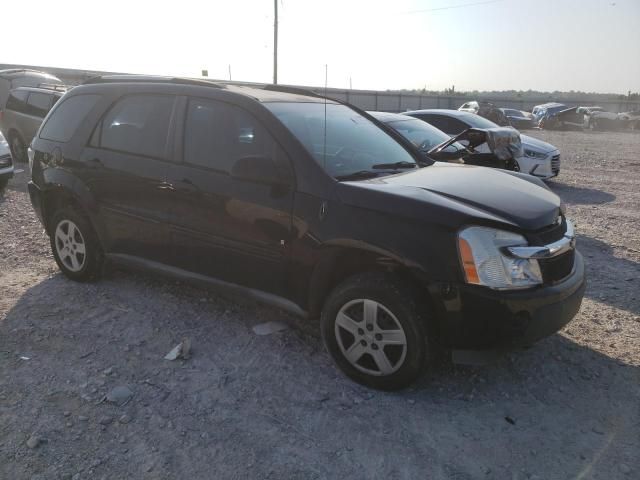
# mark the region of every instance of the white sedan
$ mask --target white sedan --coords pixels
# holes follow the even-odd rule
[[[555,146],[532,137],[520,134],[521,142],[523,149],[523,155],[515,159],[521,172],[530,174],[544,179],[548,179],[557,176],[560,170],[560,152]],[[420,119],[430,124],[452,136],[456,135],[469,128],[484,129],[498,128],[498,125],[485,118],[475,114],[464,111],[439,109],[430,109],[406,112],[404,114]],[[477,153],[492,153],[486,143],[474,148]]]

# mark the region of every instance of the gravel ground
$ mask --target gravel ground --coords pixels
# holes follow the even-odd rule
[[[48,240],[31,209],[25,189],[26,173],[17,174],[0,200],[0,479],[112,478],[242,478],[619,479],[640,478],[640,135],[631,133],[534,132],[537,136],[560,147],[563,157],[561,176],[549,185],[563,198],[580,234],[579,247],[588,262],[589,287],[580,313],[566,329],[529,349],[511,353],[488,365],[474,368],[448,365],[430,372],[411,389],[398,393],[380,393],[350,382],[338,372],[323,349],[316,324],[307,324],[276,310],[152,276],[113,271],[97,284],[79,284],[66,280],[58,271],[49,251]],[[170,362],[163,356],[184,337],[192,341],[192,358]],[[272,320],[286,323],[289,329],[266,336],[254,335],[252,326]],[[127,386],[134,395],[122,406],[104,399],[117,386]]]

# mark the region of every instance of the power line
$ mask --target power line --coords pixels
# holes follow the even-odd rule
[[[469,3],[449,6],[432,8],[400,12],[402,14],[406,14],[421,13],[438,11],[462,8],[483,5],[501,2],[502,0],[485,0],[485,1]]]

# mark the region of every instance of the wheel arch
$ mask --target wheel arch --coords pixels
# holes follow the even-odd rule
[[[347,278],[358,273],[373,271],[392,273],[402,278],[408,285],[424,290],[426,298],[428,296],[427,287],[429,283],[427,274],[423,268],[393,253],[375,246],[356,241],[338,241],[324,246],[319,260],[313,270],[309,284],[308,305],[308,312],[311,317],[318,317],[327,298],[333,289],[340,283]]]
[[[83,184],[73,175],[61,169],[48,169],[52,172],[46,175],[46,186],[42,192],[42,215],[46,230],[49,232],[51,227],[50,222],[55,212],[67,206],[71,206],[87,217],[102,243],[104,238],[104,230],[97,218],[96,213],[97,205],[94,197],[87,187]]]

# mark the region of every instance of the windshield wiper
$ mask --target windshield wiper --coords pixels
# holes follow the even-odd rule
[[[413,162],[401,161],[400,162],[390,163],[375,164],[370,168],[377,169],[389,169],[412,168],[416,168],[417,164]]]
[[[346,180],[353,180],[373,178],[377,177],[380,173],[369,170],[361,170],[349,174],[341,175],[335,177],[336,179],[341,181]]]

